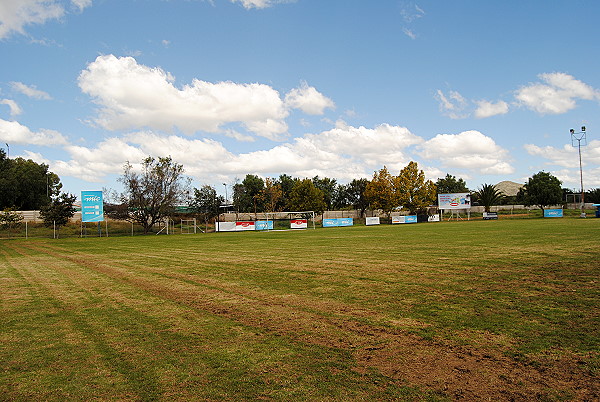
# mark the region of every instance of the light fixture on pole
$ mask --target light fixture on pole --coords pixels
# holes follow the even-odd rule
[[[584,192],[583,180],[582,169],[582,164],[581,151],[582,141],[584,146],[587,144],[586,133],[586,127],[582,126],[580,132],[575,132],[575,129],[570,129],[571,140],[572,142],[572,146],[575,146],[575,140],[577,143],[579,158],[580,174],[581,194],[580,198],[581,202],[581,217],[585,218],[586,216],[584,208],[585,207]]]
[[[5,144],[7,147],[7,159],[10,159],[10,147],[8,143],[5,143]]]

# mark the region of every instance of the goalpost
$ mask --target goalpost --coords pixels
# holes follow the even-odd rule
[[[181,222],[181,233],[184,234],[195,234],[197,233],[197,229],[196,218],[192,218],[194,219],[182,219]]]

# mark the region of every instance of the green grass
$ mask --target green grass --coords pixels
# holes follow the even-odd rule
[[[335,228],[293,232],[242,233],[66,239],[0,240],[0,374],[0,399],[14,400],[114,399],[123,400],[395,400],[452,399],[460,395],[502,397],[518,395],[552,400],[588,397],[598,391],[600,235],[600,219],[559,219],[479,221],[372,227]],[[573,380],[552,384],[549,379],[564,374]],[[473,378],[470,385],[460,379],[466,369]]]

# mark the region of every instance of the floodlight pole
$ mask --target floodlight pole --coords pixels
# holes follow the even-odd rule
[[[570,129],[570,131],[572,142],[573,147],[576,140],[577,142],[578,152],[579,158],[580,174],[581,196],[581,217],[584,218],[586,217],[585,210],[584,191],[582,171],[581,145],[581,141],[584,141],[584,146],[586,142],[586,127],[582,125],[581,132],[575,132],[574,129]]]

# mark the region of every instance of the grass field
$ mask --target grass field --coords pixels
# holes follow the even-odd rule
[[[73,239],[0,240],[0,400],[451,400],[460,398],[502,400],[596,400],[600,398],[600,220],[571,218],[458,222],[374,227],[331,228],[296,232],[240,233]]]

